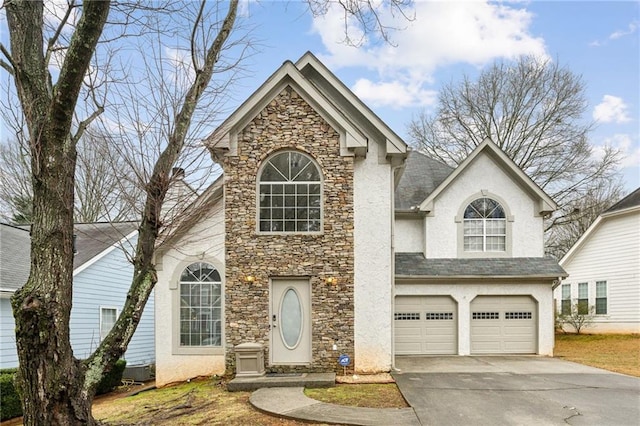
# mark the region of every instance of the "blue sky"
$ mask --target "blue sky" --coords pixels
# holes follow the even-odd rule
[[[416,1],[414,21],[394,20],[384,13],[380,15],[384,22],[401,27],[401,31],[390,34],[395,46],[378,42],[366,42],[358,49],[343,44],[343,16],[337,8],[330,8],[326,17],[313,19],[307,8],[307,2],[302,0],[276,1],[242,0],[241,18],[252,30],[249,34],[255,41],[253,55],[244,63],[245,75],[232,89],[234,102],[226,107],[232,110],[243,101],[286,60],[295,61],[307,51],[311,51],[323,62],[401,137],[407,138],[406,125],[421,110],[432,111],[436,104],[438,90],[443,83],[458,82],[465,73],[471,77],[496,60],[509,59],[525,54],[545,56],[583,77],[589,106],[583,118],[597,124],[590,138],[596,157],[605,145],[617,147],[625,155],[621,164],[627,192],[640,187],[640,2],[540,1],[519,0],[498,2],[476,1]],[[3,10],[0,14],[0,41],[8,45]],[[9,137],[0,122],[0,135]],[[131,62],[141,62],[132,56]]]
[[[391,34],[396,47],[377,43],[365,44],[357,49],[340,44],[342,20],[340,14],[331,12],[323,19],[313,19],[306,11],[305,2],[259,2],[247,1],[243,6],[243,17],[257,29],[251,35],[261,43],[248,65],[249,77],[243,80],[235,98],[241,102],[286,60],[296,61],[306,50],[313,52],[349,87],[402,137],[406,137],[406,126],[412,116],[424,109],[428,111],[434,108],[440,84],[460,80],[463,73],[472,76],[495,60],[513,58],[523,54],[544,55],[582,76],[587,88],[586,94],[589,106],[584,118],[597,124],[590,138],[596,156],[605,144],[616,146],[624,152],[622,165],[627,192],[640,186],[640,35],[640,2],[483,2],[433,2],[419,1],[415,3],[416,19],[412,22],[400,22],[404,30]]]

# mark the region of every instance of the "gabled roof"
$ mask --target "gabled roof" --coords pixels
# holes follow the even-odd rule
[[[183,235],[194,225],[194,221],[202,217],[208,216],[212,207],[223,199],[224,193],[224,174],[221,174],[207,189],[190,204],[171,222],[170,226],[164,229],[161,233],[158,239],[156,256],[158,256],[175,241]]]
[[[138,226],[138,222],[101,222],[99,223],[82,223],[74,224],[74,233],[76,236],[76,251],[73,264],[75,274],[97,260],[120,246],[123,241],[131,239],[137,232]]]
[[[77,252],[74,256],[74,275],[87,267],[119,246],[123,239],[131,238],[137,231],[137,222],[106,223],[87,223],[74,225],[74,233],[77,237],[75,246]],[[28,278],[30,269],[30,235],[28,226],[22,226],[18,227],[6,224],[0,224],[0,290],[13,292],[25,284]]]
[[[560,261],[560,265],[565,265],[580,249],[597,230],[601,226],[603,222],[611,218],[631,213],[640,214],[640,188],[638,188],[599,215],[596,219],[563,257]]]
[[[426,259],[422,253],[395,253],[395,268],[396,278],[543,278],[554,279],[568,276],[567,272],[551,257],[514,258],[452,258]]]
[[[372,131],[384,135],[386,155],[406,155],[406,144],[394,133],[309,52],[299,60],[297,65],[288,60],[273,74],[233,113],[203,142],[215,157],[227,153],[234,156],[237,151],[237,133],[271,102],[273,98],[289,85],[340,134],[342,154],[355,153],[359,155],[366,155],[369,140],[367,132]],[[300,72],[303,67],[305,73]],[[363,119],[367,123],[360,123]]]
[[[450,174],[444,180],[419,206],[420,210],[428,212],[432,210],[434,200],[467,168],[482,154],[486,154],[490,156],[518,184],[533,197],[538,200],[538,212],[540,215],[549,213],[557,209],[557,204],[502,151],[497,145],[492,142],[490,138],[486,138],[482,143],[478,145],[464,161]]]
[[[607,214],[629,209],[640,206],[640,187],[626,196],[606,210],[603,214]]]
[[[411,150],[408,154],[405,164],[404,170],[395,191],[395,207],[396,211],[411,211],[422,203],[455,169],[443,163],[429,157],[417,151]]]
[[[347,115],[352,118],[357,118],[357,122],[364,122],[369,124],[379,131],[386,142],[385,147],[387,155],[392,155],[397,154],[404,155],[407,151],[407,145],[399,136],[364,103],[340,80],[320,61],[310,52],[306,52],[296,63],[296,67],[311,81],[316,85],[336,104],[348,108]]]

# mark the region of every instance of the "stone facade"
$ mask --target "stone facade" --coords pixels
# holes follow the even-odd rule
[[[340,135],[294,90],[287,85],[238,135],[237,156],[224,157],[225,185],[225,235],[226,251],[225,310],[226,363],[228,372],[233,372],[235,362],[233,348],[237,344],[249,342],[263,343],[265,350],[265,360],[269,359],[270,324],[269,319],[270,277],[309,277],[311,287],[312,361],[309,366],[267,366],[267,371],[277,372],[303,371],[307,372],[340,370],[332,347],[335,342],[342,352],[354,354],[354,291],[353,182],[354,170],[353,157],[340,156]],[[323,216],[322,233],[318,235],[292,234],[261,234],[257,232],[256,192],[257,188],[257,173],[266,158],[281,149],[296,150],[312,156],[320,167],[323,177]],[[337,284],[325,283],[325,277],[337,277]],[[255,276],[255,281],[250,283],[245,281],[247,275]]]

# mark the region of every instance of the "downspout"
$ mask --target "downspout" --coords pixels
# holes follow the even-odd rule
[[[391,233],[390,255],[391,263],[390,273],[391,293],[390,301],[391,307],[390,311],[391,313],[391,340],[390,344],[391,352],[391,369],[396,371],[395,358],[395,344],[394,346],[395,336],[394,318],[395,310],[395,187],[396,171],[405,166],[403,160],[401,164],[391,167],[390,191],[391,197],[390,211],[391,225],[390,229]]]

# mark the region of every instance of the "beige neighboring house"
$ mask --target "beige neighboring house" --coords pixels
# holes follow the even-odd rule
[[[490,140],[483,142],[455,169],[413,151],[315,57],[308,52],[295,63],[287,61],[204,142],[214,160],[222,166],[224,174],[183,212],[176,226],[162,236],[164,241],[157,253],[158,281],[155,291],[156,327],[156,384],[161,385],[194,377],[235,371],[235,346],[253,342],[263,345],[265,371],[279,373],[341,371],[338,355],[350,355],[352,371],[365,374],[391,370],[397,356],[439,354],[552,354],[554,344],[552,283],[566,275],[557,262],[544,257],[543,220],[557,205]]]
[[[640,187],[601,214],[560,261],[563,268],[569,273],[569,277],[555,289],[554,296],[558,312],[567,312],[571,306],[581,302],[590,307],[595,315],[593,324],[584,330],[588,332],[609,333],[640,333]]]

